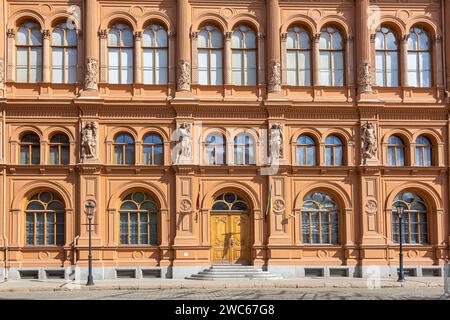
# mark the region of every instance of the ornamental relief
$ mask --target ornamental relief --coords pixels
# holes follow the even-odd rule
[[[85,78],[85,82],[84,86],[85,90],[98,90],[98,60],[94,58],[89,57],[88,59],[87,57],[86,69]]]
[[[82,124],[81,139],[81,156],[82,162],[89,161],[93,161],[97,160],[97,138],[98,124],[93,121],[89,122],[85,122]]]
[[[272,60],[269,67],[268,88],[269,92],[280,92],[281,90],[281,71],[280,62],[278,61]]]
[[[187,199],[183,199],[182,201],[181,199],[180,206],[180,211],[183,212],[189,212],[191,210],[192,206],[191,201]]]
[[[275,199],[273,203],[273,211],[277,213],[279,213],[285,210],[285,203],[283,199]]]
[[[190,62],[186,60],[181,60],[178,62],[177,69],[177,90],[182,91],[190,91],[191,79],[190,71],[191,65],[190,67]]]
[[[365,208],[366,213],[371,214],[375,214],[377,212],[378,206],[377,201],[374,199],[369,199],[366,201]]]

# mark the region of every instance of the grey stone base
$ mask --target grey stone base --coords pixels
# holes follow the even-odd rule
[[[93,267],[93,276],[94,280],[104,280],[125,278],[130,279],[145,279],[149,277],[166,278],[172,278],[172,272],[171,267],[150,267],[141,266],[137,267]],[[88,267],[73,267],[61,268],[49,267],[9,268],[8,273],[8,280],[20,280],[24,278],[26,273],[37,274],[37,280],[46,280],[57,279],[51,276],[52,272],[56,271],[58,275],[62,275],[62,279],[71,281],[75,280],[86,281],[88,276]],[[5,275],[2,269],[0,272],[0,279],[4,279]],[[125,276],[121,276],[122,273]]]
[[[292,278],[315,277],[322,277],[326,278],[335,277],[343,277],[354,278],[358,277],[367,278],[397,278],[397,274],[398,266],[329,266],[325,265],[321,266],[270,266],[261,268],[275,275],[279,275],[286,279]],[[183,279],[206,269],[206,266],[185,266],[163,267],[129,266],[131,267],[93,267],[93,274],[94,280],[132,279],[145,279],[154,277],[164,279]],[[6,275],[9,280],[20,280],[31,274],[36,276],[38,280],[49,280],[61,278],[65,280],[78,281],[86,281],[88,274],[88,268],[84,267],[82,268],[71,266],[72,267],[61,268],[49,267],[9,268],[5,275],[4,268],[0,268],[0,280],[4,280]],[[443,274],[443,267],[439,266],[405,266],[405,275],[409,277],[415,277],[432,276],[441,277]]]
[[[398,266],[325,266],[290,266],[268,266],[267,270],[274,274],[278,274],[285,278],[320,277],[345,277],[354,278],[358,277],[363,278],[397,278],[398,274]],[[443,267],[439,266],[405,266],[404,268],[406,276],[412,277],[435,276],[442,276],[443,272]]]

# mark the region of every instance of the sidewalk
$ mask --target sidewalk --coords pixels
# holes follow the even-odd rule
[[[108,280],[96,280],[94,286],[87,287],[84,281],[78,283],[73,281],[61,280],[45,280],[47,281],[34,280],[6,281],[0,282],[0,292],[19,292],[52,291],[93,290],[140,290],[163,289],[181,289],[204,288],[315,288],[367,288],[372,285],[383,288],[406,287],[412,288],[437,287],[443,287],[443,277],[408,277],[406,282],[400,283],[393,279],[381,279],[379,284],[367,279],[355,278],[304,278],[273,280],[252,280],[220,281],[209,281],[173,279],[158,279],[132,280],[128,279]]]

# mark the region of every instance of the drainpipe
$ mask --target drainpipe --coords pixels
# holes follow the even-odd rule
[[[446,33],[445,20],[445,16],[446,14],[450,14],[450,12],[445,12],[445,0],[441,0],[441,12],[442,38],[441,53],[442,51],[443,75],[444,89],[445,97],[449,98],[450,94],[447,87],[447,71],[446,56],[447,48],[449,44],[447,44]]]
[[[6,168],[4,168],[3,173],[3,191],[2,198],[3,208],[2,206],[3,214],[3,231],[4,253],[4,281],[8,280],[8,272],[9,274],[8,265],[8,249],[9,241],[6,234],[6,186],[7,186],[6,181]],[[2,32],[6,32],[6,23],[7,25],[6,18],[7,16],[6,1],[2,0],[3,4],[3,13],[2,11],[3,18],[3,26],[1,26],[3,30]],[[2,139],[3,139],[2,143],[3,153],[3,162],[5,163],[6,156],[5,152],[6,148],[6,139],[5,134],[2,134]],[[3,124],[2,129],[5,133],[5,129],[6,117],[5,112],[3,112]],[[6,55],[7,47],[5,44],[3,53],[4,59],[4,63],[6,63]]]

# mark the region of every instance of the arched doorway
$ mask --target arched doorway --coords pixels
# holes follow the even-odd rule
[[[210,211],[211,227],[211,258],[213,263],[234,264],[248,264],[250,261],[250,208],[245,199],[236,193],[231,191],[227,191],[215,197]]]

